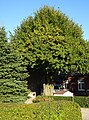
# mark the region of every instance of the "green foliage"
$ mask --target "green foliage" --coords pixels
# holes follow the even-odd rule
[[[69,97],[55,96],[51,96],[47,97],[45,96],[41,97],[41,95],[39,98],[38,96],[34,102],[42,102],[44,99],[44,101],[48,100],[55,101],[65,100],[69,101],[73,101],[80,105],[80,107],[85,108],[89,108],[89,97],[83,96],[79,96]]]
[[[27,88],[27,82],[26,80],[28,76],[25,63],[23,62],[19,56],[18,52],[12,49],[14,48],[7,42],[5,30],[6,29],[2,28],[0,30],[0,102],[19,102],[24,100],[25,99],[26,99],[28,91]]]
[[[74,99],[71,97],[66,97],[62,96],[64,97],[60,96],[52,96],[52,99],[56,101],[63,100],[72,101]]]
[[[12,38],[12,42],[14,45],[14,49],[16,49],[18,50],[20,55],[21,55],[28,65],[28,72],[30,68],[31,69],[35,70],[35,71],[39,69],[43,75],[44,74],[45,76],[49,76],[49,80],[51,78],[52,74],[57,72],[59,71],[63,73],[66,73],[75,71],[83,73],[88,72],[89,72],[89,58],[88,60],[89,54],[88,49],[86,49],[87,43],[83,38],[83,32],[81,26],[77,25],[64,14],[58,10],[58,11],[53,8],[46,6],[45,6],[35,13],[34,17],[31,16],[24,20],[20,26],[15,30],[15,34]]]
[[[82,108],[89,108],[89,97],[79,96],[75,96],[74,99],[75,102],[79,104]]]
[[[89,73],[89,42],[85,41],[84,42],[82,28],[76,24],[71,20],[64,14],[58,10],[56,10],[53,8],[46,6],[45,6],[35,13],[34,17],[30,16],[25,20],[23,20],[22,24],[16,29],[14,35],[11,36],[11,42],[9,43],[7,42],[8,40],[6,36],[5,28],[3,27],[0,28],[0,102],[14,102],[23,101],[26,97],[28,93],[27,86],[27,81],[31,70],[34,71],[39,71],[42,76],[44,75],[48,82],[52,81],[53,77],[53,72],[55,75],[59,71],[64,74],[70,72],[76,71],[82,73]]]
[[[2,64],[2,68],[4,69],[0,69],[0,96],[4,97],[4,100],[1,102],[13,102],[22,101],[22,100],[26,99],[28,93],[27,86],[27,80],[26,80],[28,76],[25,65],[14,51],[14,53],[9,52],[11,53],[7,54],[9,55],[5,57],[5,62],[7,63]],[[23,96],[23,99],[22,98]]]
[[[10,120],[14,119],[12,120],[23,120],[21,119],[28,120],[82,120],[81,115],[80,107],[75,103],[70,102],[66,101],[61,101],[59,102],[49,102],[37,103],[28,105],[22,104],[0,104],[0,120],[6,120],[6,119]]]

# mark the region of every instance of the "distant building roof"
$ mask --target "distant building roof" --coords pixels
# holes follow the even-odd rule
[[[53,95],[56,96],[69,96],[73,97],[73,93],[67,90],[68,89],[62,89],[64,90],[59,90],[54,92]]]

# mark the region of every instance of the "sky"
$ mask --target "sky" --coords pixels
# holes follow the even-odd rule
[[[10,32],[9,31],[13,33],[15,28],[18,26],[20,26],[21,22],[29,16],[33,16],[35,12],[45,5],[47,5],[51,7],[51,6],[55,8],[55,9],[59,9],[58,8],[64,13],[71,19],[76,23],[79,23],[77,24],[82,25],[82,28],[84,32],[83,37],[84,35],[84,39],[89,40],[89,13],[88,15],[89,9],[89,0],[1,0],[0,3],[0,27],[3,26],[5,26],[6,30],[6,32]]]

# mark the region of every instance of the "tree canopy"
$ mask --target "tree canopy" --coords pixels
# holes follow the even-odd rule
[[[18,26],[17,29],[15,31],[14,39],[12,40],[14,45],[18,50],[23,58],[27,60],[29,68],[32,68],[36,70],[39,69],[46,74],[47,73],[59,71],[65,73],[71,72],[75,71],[83,73],[85,72],[89,72],[88,57],[89,56],[86,49],[86,42],[83,38],[83,34],[82,27],[75,23],[71,20],[64,14],[59,10],[56,10],[52,7],[45,6],[35,13],[34,17],[31,16],[26,19],[25,21],[24,19],[22,23],[19,28]],[[17,47],[18,45],[18,49]]]
[[[44,6],[44,7],[38,10],[34,15],[35,16],[30,16],[26,19],[23,20],[20,26],[15,29],[15,31],[14,35],[11,35],[11,40],[8,44],[8,40],[6,34],[4,26],[0,28],[0,99],[2,99],[4,95],[5,98],[4,101],[20,101],[24,100],[27,96],[28,93],[27,84],[28,77],[31,75],[32,71],[36,72],[36,70],[40,77],[40,75],[44,75],[47,82],[48,82],[52,81],[53,77],[54,74],[58,74],[58,72],[65,74],[71,73],[77,71],[75,72],[82,73],[89,73],[89,41],[85,41],[83,37],[83,34],[82,27],[77,24],[67,16],[60,11],[61,10],[56,10],[52,7]]]

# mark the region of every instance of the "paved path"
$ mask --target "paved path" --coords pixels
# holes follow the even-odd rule
[[[81,108],[82,116],[82,120],[89,120],[89,108]]]

